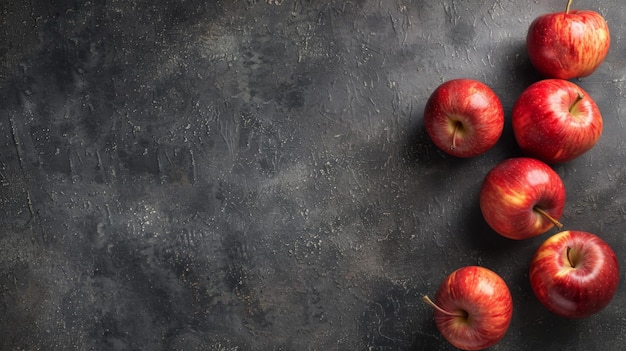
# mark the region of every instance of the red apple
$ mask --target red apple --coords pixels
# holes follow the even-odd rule
[[[610,43],[609,29],[606,21],[599,13],[587,10],[570,10],[571,0],[569,0],[565,12],[560,12],[545,14],[535,19],[531,24],[528,31],[526,41],[529,58],[534,67],[543,75],[548,78],[570,79],[588,76],[598,68],[608,54]]]
[[[564,231],[554,235],[546,240],[537,250],[531,262],[529,275],[532,288],[539,301],[549,310],[558,315],[568,318],[584,318],[596,313],[605,307],[612,299],[617,289],[620,275],[618,261],[614,252],[607,243],[594,234],[580,231]]]
[[[504,160],[490,170],[483,181],[479,196],[481,211],[486,221],[493,230],[505,237],[518,240],[529,238],[543,234],[554,226],[563,227],[558,221],[563,213],[566,195],[564,185],[559,175],[545,163],[533,158],[519,157]]]
[[[504,114],[502,105],[497,95],[484,83],[470,79],[454,79],[441,84],[432,94],[427,101],[424,112],[425,129],[436,146],[450,155],[463,158],[473,157],[484,153],[495,145],[502,133],[504,122]]]
[[[510,292],[504,280],[497,274],[489,269],[477,266],[467,266],[454,271],[443,281],[438,290],[434,302],[424,295],[424,301],[434,307],[435,324],[446,340],[456,347],[465,350],[480,350],[491,346],[499,342],[506,333],[512,317],[513,305]]]
[[[515,138],[520,148],[526,155],[537,158],[551,164],[562,163],[572,160],[591,149],[597,142],[601,136],[603,123],[601,114],[598,107],[592,98],[580,87],[569,81],[558,79],[547,79],[535,83],[528,87],[518,98],[513,107],[512,114],[512,126]]]

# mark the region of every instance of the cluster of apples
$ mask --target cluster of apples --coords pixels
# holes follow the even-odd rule
[[[556,226],[560,231],[563,225],[559,221],[565,206],[566,192],[562,180],[550,165],[567,162],[590,150],[599,140],[602,130],[602,118],[598,107],[589,94],[569,80],[591,75],[606,57],[610,44],[608,25],[602,16],[594,11],[570,10],[570,0],[565,11],[545,14],[535,19],[528,29],[526,45],[531,64],[545,77],[523,91],[513,106],[511,121],[515,140],[525,155],[504,160],[491,169],[486,175],[480,190],[480,208],[486,222],[498,234],[511,239],[520,240],[544,234]],[[541,244],[530,262],[529,278],[534,294],[549,311],[567,318],[584,318],[598,312],[612,300],[619,283],[619,269],[616,255],[609,245],[595,234],[574,230],[557,232]],[[424,295],[424,301],[433,307],[436,326],[445,338],[456,347],[467,350],[478,350],[494,345],[505,335],[512,317],[513,303],[507,284],[496,272],[480,266],[467,266],[454,271],[443,281],[436,294],[434,301]],[[425,129],[436,146],[453,156],[465,158],[477,156],[492,148],[501,136],[504,123],[504,113],[499,97],[486,85],[473,79],[455,79],[443,83],[432,93],[425,106],[424,117]]]

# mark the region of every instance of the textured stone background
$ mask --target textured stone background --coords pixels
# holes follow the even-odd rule
[[[419,300],[424,293],[433,295],[446,274],[464,265],[482,265],[497,271],[509,284],[516,308],[508,334],[493,350],[617,350],[626,343],[625,291],[622,283],[614,300],[603,312],[584,321],[567,321],[551,315],[534,299],[527,277],[528,261],[545,236],[521,242],[503,239],[489,229],[479,213],[477,193],[484,174],[500,160],[519,155],[508,121],[516,96],[538,78],[526,57],[524,40],[527,27],[538,14],[564,9],[566,1],[251,0],[243,1],[180,0],[30,1],[3,0],[0,6],[0,226],[0,350],[451,350],[434,326],[431,309]],[[568,197],[563,221],[567,228],[596,232],[614,247],[624,268],[626,240],[624,113],[626,50],[622,42],[626,10],[621,1],[579,0],[572,6],[593,9],[605,15],[612,31],[612,49],[604,65],[591,77],[576,81],[593,96],[603,112],[605,128],[600,144],[579,159],[555,168],[566,184]],[[454,159],[435,149],[423,130],[422,113],[426,98],[444,80],[465,76],[487,82],[501,98],[508,118],[504,133],[496,148],[471,160]]]

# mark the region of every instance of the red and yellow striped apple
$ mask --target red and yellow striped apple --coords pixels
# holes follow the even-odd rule
[[[537,250],[531,262],[529,275],[531,286],[537,298],[547,309],[556,314],[568,318],[582,318],[590,316],[602,310],[612,299],[616,292],[620,277],[618,261],[612,248],[603,240],[594,234],[581,231],[563,231],[548,238]]]
[[[513,311],[513,304],[510,292],[505,282],[498,274],[491,270],[480,266],[466,266],[451,273],[441,284],[433,302],[428,296],[424,296],[424,301],[433,307],[436,326],[446,340],[456,347],[465,350],[479,350],[495,345],[503,338],[509,327]]]
[[[565,11],[545,14],[538,17],[531,23],[527,33],[526,43],[529,59],[538,72],[547,78],[573,79],[591,75],[601,64],[607,56],[610,46],[610,35],[608,25],[604,18],[597,12],[588,10],[570,10],[572,0],[569,0]]]
[[[481,211],[485,220],[492,229],[501,235],[508,238],[518,240],[534,237],[544,233],[556,225],[559,229],[562,225],[558,221],[563,213],[566,195],[564,185],[560,177],[551,167],[537,159],[525,157],[518,157],[504,160],[492,168],[486,175],[481,187],[479,197]]]
[[[555,164],[571,161],[591,149],[598,141],[601,135],[603,123],[600,111],[594,100],[582,88],[571,82],[560,79],[547,79],[535,83],[528,87],[518,98],[513,107],[512,114],[512,125],[515,139],[521,150],[528,156],[537,158],[549,164]]]
[[[426,131],[436,146],[450,155],[462,158],[467,158],[477,156],[492,148],[501,136],[504,124],[504,111],[500,100],[493,90],[484,83],[471,79],[455,79],[443,83],[435,89],[426,103],[423,117]]]

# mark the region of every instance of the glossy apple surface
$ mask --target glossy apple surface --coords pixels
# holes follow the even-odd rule
[[[424,296],[425,300],[433,305],[435,322],[438,329],[447,341],[456,347],[465,350],[480,350],[494,345],[501,340],[506,333],[511,320],[513,309],[513,304],[510,292],[504,280],[496,273],[486,268],[477,266],[466,266],[451,273],[441,284],[436,294],[434,302]]]
[[[537,158],[549,164],[565,163],[574,159],[593,148],[600,138],[602,132],[603,122],[599,108],[589,94],[580,87],[569,81],[558,79],[548,79],[534,83],[521,93],[513,106],[512,115],[512,127],[517,144],[526,155]]]
[[[472,79],[455,79],[443,83],[431,94],[425,106],[424,115],[425,129],[435,145],[445,152],[456,157],[465,158],[473,157],[481,154],[493,147],[501,136],[504,124],[504,114],[501,102],[493,90],[483,83]]]
[[[590,316],[600,311],[611,301],[618,287],[620,275],[618,261],[614,252],[608,244],[596,235],[587,232],[577,231],[564,231],[554,235],[546,240],[537,250],[531,262],[529,277],[533,291],[539,300],[547,309],[556,314],[568,318],[582,318]]]
[[[591,75],[601,64],[609,52],[610,44],[610,35],[607,23],[599,13],[588,10],[569,10],[571,1],[569,1],[565,11],[547,14],[538,17],[531,24],[528,31],[526,41],[528,54],[531,62],[538,72],[548,78],[573,79]]]
[[[558,221],[563,213],[566,195],[565,187],[560,177],[550,166],[534,158],[519,157],[504,160],[491,169],[484,178],[479,194],[480,208],[485,220],[492,229],[504,237],[517,240],[526,239],[543,234],[556,225],[560,227],[561,225]]]

